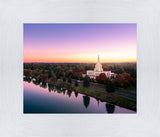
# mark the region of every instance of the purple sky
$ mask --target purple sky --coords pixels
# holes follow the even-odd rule
[[[131,23],[125,24],[79,24],[24,24],[24,62],[92,62],[96,61],[98,53],[103,63],[104,62],[119,62],[136,61],[136,43],[137,31],[136,24],[129,24]]]

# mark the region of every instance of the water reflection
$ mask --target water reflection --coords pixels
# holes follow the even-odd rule
[[[57,88],[59,89],[55,88],[57,89],[57,93],[63,93],[63,92],[62,88]]]
[[[49,92],[53,91],[54,89],[54,85],[52,84],[48,84],[48,88]]]
[[[83,103],[86,108],[89,106],[90,101],[90,97],[86,96],[83,96]]]
[[[42,85],[41,83],[40,87],[45,88],[47,88],[47,86],[46,82],[42,82]]]
[[[65,94],[66,89],[62,89],[63,93],[64,96]]]
[[[108,103],[106,103],[105,107],[106,105],[106,111],[109,113],[114,113],[115,109],[115,105]]]
[[[29,83],[31,82],[31,78],[27,77],[22,78],[25,79],[23,80]]]
[[[72,91],[71,90],[67,90],[67,94],[70,98],[71,97]]]
[[[36,85],[39,85],[40,83],[40,81],[36,80],[31,81]]]
[[[78,96],[78,92],[74,91],[76,92],[74,92],[75,94],[76,99]]]
[[[99,99],[96,98],[98,104],[99,106]]]
[[[61,113],[76,112],[80,113],[84,112],[93,113],[97,113],[101,112],[106,113],[106,110],[108,113],[127,112],[131,112],[131,111],[124,108],[119,108],[119,107],[109,103],[103,102],[101,102],[101,100],[91,97],[85,95],[77,92],[75,91],[67,90],[64,88],[57,88],[55,85],[51,84],[46,84],[48,83],[38,81],[34,79],[31,80],[30,78],[24,78],[24,81],[26,81],[29,83],[23,82],[25,83],[24,90],[24,106],[25,104],[24,110],[25,108],[24,112],[28,113],[29,112],[38,113],[36,112],[55,113]],[[50,92],[53,91],[56,92],[51,95],[46,92],[44,92],[42,93],[42,91],[46,91]],[[45,93],[45,96],[39,96],[43,94],[44,95]],[[35,85],[40,85],[38,86],[33,86]],[[32,82],[32,83],[29,82],[33,81]],[[73,94],[71,93],[74,92]],[[33,91],[33,95],[32,93]],[[90,104],[90,108],[89,106]]]

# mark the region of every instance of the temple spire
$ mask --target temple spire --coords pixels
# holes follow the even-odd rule
[[[99,56],[98,54],[98,63],[100,63]]]
[[[96,64],[95,67],[94,71],[97,71],[102,72],[103,70],[102,65],[101,65],[99,56],[98,54],[98,59]]]

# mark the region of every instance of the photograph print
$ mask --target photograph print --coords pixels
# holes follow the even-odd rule
[[[108,114],[119,113],[126,114],[130,113],[135,114],[137,110],[137,58],[136,54],[137,42],[137,27],[136,23],[55,23],[24,23],[23,26],[23,114],[44,113],[50,113],[54,114],[57,113],[61,114],[70,113],[84,114],[88,113],[92,114]]]

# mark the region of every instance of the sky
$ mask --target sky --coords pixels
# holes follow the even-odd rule
[[[98,23],[86,24],[82,23],[80,24],[74,23],[68,24],[61,23],[59,24],[23,24],[23,32],[24,56],[23,58],[24,62],[40,62],[63,63],[92,63],[97,62],[98,55],[100,56],[100,60],[102,63],[121,62],[136,62],[136,58],[137,36],[137,26],[135,23],[119,24],[112,24],[104,23],[106,24]]]

